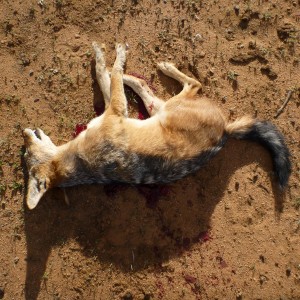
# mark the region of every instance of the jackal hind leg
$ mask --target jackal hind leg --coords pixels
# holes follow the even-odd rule
[[[140,96],[150,116],[152,116],[156,114],[165,103],[166,102],[162,100],[155,96],[153,92],[148,85],[145,80],[135,77],[131,75],[124,74],[123,77],[124,84],[132,88],[136,94],[137,93]]]
[[[107,109],[109,105],[110,101],[110,94],[111,82],[110,75],[106,67],[105,56],[105,45],[103,44],[102,43],[100,47],[96,42],[93,42],[92,45],[94,49],[95,53],[96,65],[96,78],[103,95],[105,104],[105,109]]]
[[[162,63],[158,63],[158,68],[166,75],[180,82],[183,86],[183,90],[177,95],[175,97],[183,97],[191,98],[195,96],[197,94],[198,90],[202,88],[202,86],[200,82],[190,77],[189,77],[177,69],[173,63],[165,62],[160,62]]]

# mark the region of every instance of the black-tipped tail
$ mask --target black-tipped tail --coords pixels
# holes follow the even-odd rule
[[[238,126],[229,132],[230,135],[238,139],[248,139],[260,143],[270,151],[273,161],[274,170],[276,175],[278,179],[279,184],[282,189],[287,185],[289,177],[291,173],[291,168],[290,153],[283,136],[275,126],[271,123],[266,121],[262,121],[252,120],[252,122],[248,122],[248,126],[244,126],[241,131],[237,128]],[[238,124],[240,120],[235,123]],[[231,123],[234,124],[235,122]]]

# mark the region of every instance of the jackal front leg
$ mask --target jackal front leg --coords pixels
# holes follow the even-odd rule
[[[126,57],[126,51],[125,46],[121,44],[117,44],[116,47],[117,56],[111,73],[111,100],[109,109],[111,113],[121,116],[127,117],[128,112],[127,111],[127,102],[124,90],[123,81],[123,68],[125,63]]]

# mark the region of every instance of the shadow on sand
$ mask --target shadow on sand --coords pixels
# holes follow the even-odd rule
[[[229,140],[221,152],[196,174],[168,186],[135,187],[126,185],[100,186],[102,185],[80,186],[67,189],[67,193],[72,205],[68,207],[64,202],[63,190],[54,189],[45,195],[36,209],[30,211],[25,207],[25,231],[27,243],[27,261],[25,294],[27,300],[37,299],[40,289],[42,278],[46,270],[47,261],[52,249],[71,239],[76,239],[84,255],[96,257],[102,263],[113,264],[124,272],[129,272],[133,263],[135,271],[160,264],[171,257],[179,256],[194,243],[198,243],[209,238],[210,220],[216,206],[222,198],[227,189],[230,178],[238,168],[254,163],[258,164],[264,169],[270,171],[272,167],[270,158],[267,152],[260,146],[250,142]],[[282,205],[282,196],[273,185],[273,193],[275,197],[275,211],[280,212]],[[132,252],[135,257],[133,262]]]

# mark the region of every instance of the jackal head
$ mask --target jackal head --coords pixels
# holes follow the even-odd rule
[[[34,131],[30,129],[25,129],[23,133],[26,150],[24,157],[26,162],[29,174],[26,201],[29,209],[35,208],[39,201],[47,190],[49,189],[51,181],[51,161],[53,157],[57,152],[57,146],[55,146],[49,137],[40,129]]]

